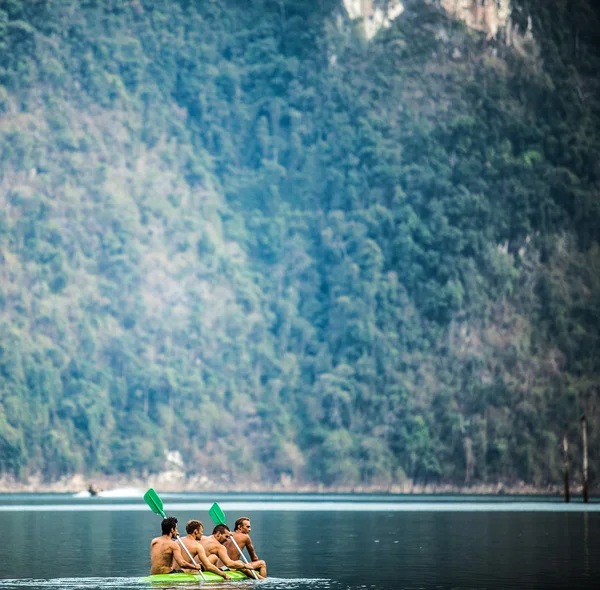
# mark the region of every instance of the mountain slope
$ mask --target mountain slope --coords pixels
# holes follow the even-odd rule
[[[539,486],[561,480],[558,442],[566,430],[573,444],[579,441],[579,415],[585,412],[590,423],[590,447],[598,442],[598,161],[598,45],[593,34],[598,15],[589,2],[568,13],[559,0],[546,10],[515,2],[513,19],[532,17],[534,41],[520,53],[471,31],[427,3],[410,1],[391,27],[367,42],[337,1],[271,1],[204,3],[144,1],[12,2],[0,4],[1,209],[0,218],[0,471],[23,477],[39,472],[50,480],[69,473],[144,474],[165,468],[165,450],[180,450],[187,474],[236,475],[266,483],[284,478],[333,485],[388,484],[407,480],[461,483],[525,481]],[[597,457],[591,457],[591,479],[596,478]]]

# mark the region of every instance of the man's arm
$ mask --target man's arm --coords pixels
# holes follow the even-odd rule
[[[240,560],[232,560],[229,556],[225,547],[221,545],[218,550],[217,554],[222,563],[226,566],[231,569],[241,570],[246,568],[246,565]]]
[[[252,561],[258,561],[259,559],[256,553],[249,535],[246,535],[247,539],[246,538],[245,546],[249,554],[251,562]],[[240,548],[242,548],[241,546],[240,544]]]
[[[197,556],[200,562],[204,567],[205,570],[217,574],[227,580],[232,578],[225,572],[221,570],[211,563],[206,556],[206,552],[203,546],[200,542],[197,542],[196,547],[197,552]]]
[[[184,568],[200,570],[200,566],[194,563],[189,562],[184,558],[179,544],[176,541],[172,548],[173,555],[173,559],[177,564],[180,568]]]

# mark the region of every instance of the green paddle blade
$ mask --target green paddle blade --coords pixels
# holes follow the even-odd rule
[[[144,495],[144,500],[155,514],[159,514],[164,518],[166,517],[165,513],[163,509],[163,504],[160,498],[153,488],[150,488]]]
[[[217,503],[214,503],[210,509],[209,514],[212,519],[216,525],[222,524],[226,524],[225,514]]]

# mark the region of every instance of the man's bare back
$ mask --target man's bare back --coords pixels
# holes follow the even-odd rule
[[[158,537],[152,540],[150,549],[151,565],[151,574],[159,574],[168,573],[172,570],[173,556],[173,543],[172,539],[166,539],[162,537]]]

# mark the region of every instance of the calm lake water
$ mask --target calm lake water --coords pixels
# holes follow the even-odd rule
[[[214,500],[220,504],[231,523],[241,515],[252,518],[252,538],[260,557],[267,560],[270,578],[262,582],[220,583],[215,588],[245,590],[348,590],[485,589],[600,588],[600,503],[566,505],[557,499],[472,498],[327,495],[239,495],[161,494],[167,514],[178,517],[182,532],[188,519],[198,518],[212,530],[208,509]],[[0,495],[0,590],[117,589],[150,589],[137,579],[149,573],[149,541],[160,533],[160,519],[147,508],[139,493],[130,490],[100,498],[75,497],[71,495]]]

